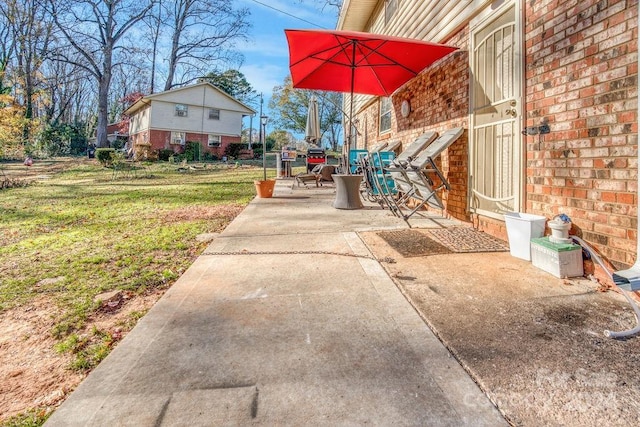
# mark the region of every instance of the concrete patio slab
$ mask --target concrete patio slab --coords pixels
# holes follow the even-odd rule
[[[501,415],[423,322],[355,231],[406,228],[406,223],[374,205],[354,212],[332,209],[333,189],[292,189],[289,181],[280,181],[273,199],[255,199],[206,250],[106,359],[87,378],[45,424],[51,426],[106,425],[156,426],[161,425],[365,425],[488,426],[507,425]],[[416,218],[423,227],[437,227],[455,222],[439,217]]]

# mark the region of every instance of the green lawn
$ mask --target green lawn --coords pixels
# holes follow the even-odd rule
[[[76,332],[86,327],[86,319],[101,306],[93,297],[106,291],[121,289],[135,295],[153,288],[170,286],[208,244],[196,241],[197,234],[221,231],[255,195],[254,180],[263,176],[260,168],[231,168],[211,164],[204,168],[180,173],[177,166],[165,163],[150,164],[132,173],[120,173],[114,178],[113,171],[83,160],[68,168],[39,177],[32,185],[0,190],[0,314],[13,307],[26,304],[44,295],[55,303],[60,312],[50,333],[59,341],[59,350],[77,352],[80,358],[74,364],[74,369],[89,369],[106,355],[95,349],[84,354],[80,349],[87,349],[87,342],[78,343]],[[92,340],[95,345],[110,338],[100,337],[101,331],[92,331],[99,337]],[[1,165],[8,173],[11,167]]]

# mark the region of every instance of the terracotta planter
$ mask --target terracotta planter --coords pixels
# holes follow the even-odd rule
[[[272,198],[274,190],[276,181],[274,180],[261,180],[259,181],[254,181],[255,186],[256,188],[258,198]]]

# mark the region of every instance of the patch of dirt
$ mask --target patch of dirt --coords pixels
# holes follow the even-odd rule
[[[170,223],[198,220],[205,220],[222,218],[230,220],[234,218],[244,209],[245,205],[233,204],[227,205],[201,206],[191,206],[173,210],[162,214],[162,218],[164,222],[172,222]]]
[[[69,369],[71,355],[58,353],[54,348],[57,341],[52,337],[51,332],[62,311],[51,298],[44,296],[28,304],[8,310],[0,314],[0,421],[32,408],[43,408],[49,411],[63,401],[66,397],[87,375]],[[166,290],[155,289],[144,295],[135,296],[127,293],[122,293],[116,298],[110,300],[88,320],[85,329],[77,333],[89,333],[95,327],[100,330],[110,332],[116,341],[124,337],[132,327],[131,312],[145,312],[153,306]]]
[[[360,234],[376,258],[393,257],[396,263],[383,263],[384,267],[406,297],[434,332],[485,392],[512,425],[523,426],[558,425],[603,426],[627,426],[640,424],[640,335],[624,340],[605,338],[604,329],[619,331],[635,326],[634,315],[627,302],[617,292],[601,292],[599,284],[583,278],[558,279],[526,262],[503,252],[483,253],[459,253],[407,258],[402,257],[383,239],[374,232]]]

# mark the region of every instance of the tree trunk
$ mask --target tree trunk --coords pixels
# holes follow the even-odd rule
[[[109,142],[107,138],[108,112],[108,99],[112,73],[112,47],[104,49],[105,53],[102,73],[99,80],[98,103],[98,110],[96,136],[97,143],[97,147],[109,147]]]
[[[184,15],[180,15],[174,18],[176,22],[174,31],[171,42],[171,52],[169,55],[169,64],[167,72],[167,79],[164,85],[164,90],[170,90],[173,86],[173,79],[175,75],[176,71],[176,67],[178,62],[178,49],[180,46],[180,37],[182,33],[182,29],[184,24]]]

